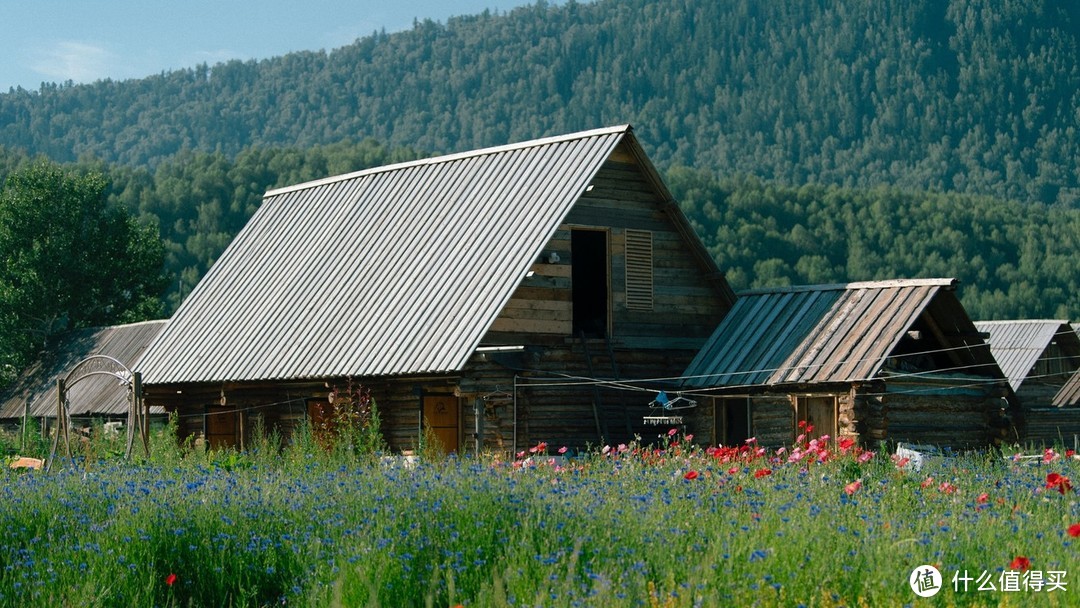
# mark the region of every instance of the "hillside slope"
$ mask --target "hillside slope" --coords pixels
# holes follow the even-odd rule
[[[1047,203],[1080,204],[1080,65],[1080,10],[1075,3],[1029,0],[1002,3],[983,0],[814,0],[796,3],[762,3],[755,0],[604,0],[552,6],[542,2],[504,14],[456,18],[444,25],[427,21],[397,35],[376,34],[331,52],[300,52],[268,60],[205,65],[142,79],[0,93],[0,144],[69,161],[84,155],[134,166],[154,166],[184,150],[220,151],[230,157],[251,146],[307,146],[368,138],[436,153],[456,151],[622,122],[633,122],[661,167],[680,164],[710,169],[720,175],[743,174],[794,185],[812,182],[857,187],[888,185],[910,190],[952,191]]]

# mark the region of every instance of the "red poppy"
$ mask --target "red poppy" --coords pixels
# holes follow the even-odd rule
[[[691,480],[697,479],[699,477],[699,473],[695,470],[690,470],[684,475],[684,479]]]
[[[172,586],[176,582],[178,578],[176,574],[171,573],[165,577],[165,584],[168,586]]]
[[[1046,478],[1046,489],[1057,489],[1062,494],[1063,494],[1072,489],[1071,483],[1068,477],[1055,473],[1049,473]]]
[[[987,503],[989,500],[989,494],[984,492],[979,495],[976,499],[976,503],[981,504]]]
[[[754,478],[761,478],[772,474],[772,470],[767,468],[762,468],[764,469],[759,469],[754,472]]]
[[[844,437],[839,442],[839,446],[841,451],[845,452],[851,448],[855,445],[855,441],[853,439]]]
[[[1067,533],[1072,537],[1080,537],[1080,522],[1072,525],[1067,528]]]
[[[844,490],[847,495],[852,495],[859,490],[862,486],[861,480],[857,480],[846,485],[845,484]]]
[[[1009,570],[1028,571],[1031,567],[1031,563],[1028,557],[1022,556],[1017,556],[1009,563]]]

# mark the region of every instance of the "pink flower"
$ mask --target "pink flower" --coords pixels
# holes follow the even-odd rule
[[[558,449],[558,453],[561,454],[565,454],[568,450],[569,449],[565,446],[563,446]]]
[[[976,503],[979,504],[983,504],[988,502],[989,501],[989,497],[988,493],[984,492],[979,495],[976,499]]]
[[[692,434],[687,434],[684,436],[684,440],[687,442],[691,442],[693,439],[694,435]]]
[[[874,452],[866,451],[859,454],[857,458],[857,462],[864,464],[869,461],[875,456]]]
[[[957,491],[957,487],[949,482],[942,482],[938,488],[940,492],[951,495]]]
[[[927,477],[922,483],[921,481],[920,487],[925,489],[933,485],[934,481],[933,477]]]
[[[671,428],[668,432],[668,436],[670,437],[675,435],[676,433],[677,435],[678,429],[676,428]]]
[[[861,480],[857,480],[844,486],[844,492],[848,495],[852,495],[859,490],[862,486]]]
[[[520,459],[520,458],[524,458],[526,454],[526,450],[525,452],[524,450],[517,453],[516,457]]]

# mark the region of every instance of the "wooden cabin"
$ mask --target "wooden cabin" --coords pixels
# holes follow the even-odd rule
[[[0,423],[10,427],[20,426],[28,419],[34,419],[44,428],[49,420],[55,420],[58,402],[57,379],[67,376],[77,365],[93,356],[108,357],[131,369],[166,324],[165,319],[146,322],[71,331],[52,338],[49,346],[34,363],[24,370],[0,400]],[[130,397],[127,387],[120,384],[118,378],[104,374],[88,378],[71,387],[68,393],[68,414],[74,421],[86,425],[92,420],[122,421],[127,418],[130,405]],[[154,414],[164,414],[162,410],[154,410]]]
[[[1015,420],[1020,436],[1019,443],[1042,446],[1059,445],[1074,447],[1080,442],[1080,364],[1080,337],[1067,320],[1009,320],[976,322],[976,328],[987,333],[991,351],[1008,379],[1015,396],[1018,413]]]
[[[790,445],[806,423],[814,428],[812,436],[849,437],[874,450],[881,442],[908,442],[960,448],[979,447],[1008,438],[1007,383],[982,338],[957,298],[954,279],[927,279],[790,287],[739,292],[736,304],[712,334],[704,348],[686,370],[683,389],[694,396],[700,411],[691,424],[695,435],[711,437],[715,443],[732,445],[754,436],[764,446]]]
[[[540,442],[575,448],[625,441],[642,431],[651,395],[619,385],[619,379],[666,378],[681,373],[734,302],[735,297],[627,125],[366,170],[267,192],[260,208],[186,300],[140,365],[147,402],[178,413],[182,435],[203,437],[212,447],[244,446],[257,422],[289,434],[302,420],[318,420],[330,393],[357,384],[369,389],[379,411],[383,435],[393,450],[415,449],[426,427],[451,451],[520,450]]]

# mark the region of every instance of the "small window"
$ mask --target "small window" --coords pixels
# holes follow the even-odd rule
[[[651,231],[635,230],[627,230],[625,234],[626,280],[626,305],[629,310],[653,311],[653,237]]]

